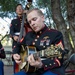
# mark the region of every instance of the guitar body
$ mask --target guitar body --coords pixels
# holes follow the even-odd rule
[[[37,52],[35,47],[33,46],[28,46],[24,47],[22,44],[22,49],[20,53],[22,63],[20,63],[19,68],[19,70],[24,70],[26,72],[32,72],[36,71],[36,68],[32,66],[31,67],[27,61],[27,57],[31,54],[33,54],[33,56],[35,60],[39,57],[42,58],[42,57],[51,58],[49,59],[57,58],[61,59],[62,57],[62,52],[61,54],[62,49],[59,47],[51,45],[51,46],[44,50],[41,50]]]
[[[19,65],[19,70],[23,69],[24,70],[26,71],[24,72],[33,72],[37,69],[34,67],[29,65],[29,63],[27,61],[27,57],[31,54],[35,53],[36,52],[36,48],[32,46],[26,46],[25,49],[23,45],[22,48],[22,49],[20,53],[22,63]]]

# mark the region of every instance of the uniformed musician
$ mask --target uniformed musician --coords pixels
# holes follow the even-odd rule
[[[61,47],[62,51],[61,50],[62,55],[64,55],[63,52],[64,54],[64,47],[63,36],[61,32],[54,29],[49,29],[44,23],[45,20],[44,15],[41,10],[37,9],[39,8],[35,8],[30,10],[27,12],[27,20],[29,24],[33,31],[32,31],[28,33],[27,34],[24,39],[23,37],[19,44],[17,44],[14,48],[13,53],[13,57],[16,63],[20,64],[21,62],[20,57],[20,53],[21,45],[30,46],[35,46],[37,50],[37,51],[44,50],[51,46],[52,45],[58,46]],[[43,60],[42,61],[40,57],[37,58],[37,60],[34,59],[33,54],[30,54],[27,58],[28,63],[32,66],[36,67],[38,69],[34,72],[32,72],[28,73],[30,72],[21,71],[13,75],[65,75],[65,71],[63,66],[63,56],[62,57],[62,58],[58,59],[60,58],[55,58],[49,59],[51,58],[47,58]]]
[[[19,4],[16,6],[16,14],[17,14],[16,18],[12,20],[10,25],[10,36],[12,39],[13,42],[12,42],[12,50],[15,45],[18,42],[18,39],[20,34],[21,25],[22,25],[22,20],[24,20],[22,19],[23,15],[27,10],[23,10],[23,8],[21,4]],[[31,30],[31,29],[28,27],[28,24],[25,21],[24,28],[25,28],[25,31],[24,32],[26,33]],[[17,64],[15,64],[15,62],[14,62],[14,72],[17,72],[18,71],[18,68],[17,67],[19,66]],[[26,31],[26,32],[25,31]]]

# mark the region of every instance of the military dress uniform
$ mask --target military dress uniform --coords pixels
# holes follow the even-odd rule
[[[44,50],[48,47],[50,47],[51,44],[54,45],[61,43],[62,43],[62,44],[64,48],[64,45],[62,33],[56,30],[52,29],[49,29],[46,25],[42,30],[36,33],[32,31],[28,33],[25,37],[26,38],[24,38],[20,41],[21,42],[17,44],[15,48],[14,46],[13,54],[18,53],[19,54],[20,53],[21,45],[30,46],[35,46],[37,51]],[[55,58],[53,59],[47,58],[46,60],[42,60],[43,64],[42,68],[38,69],[35,73],[35,74],[32,73],[32,75],[42,75],[42,73],[47,72],[45,71],[50,71],[54,73],[56,74],[54,75],[65,75],[65,72],[62,63],[63,65],[63,57],[60,59],[56,60]],[[64,50],[62,50],[62,54],[64,55]],[[61,64],[61,67],[58,62],[58,60]],[[31,73],[30,74],[28,73],[27,75],[31,75]],[[18,75],[20,74],[16,74],[14,75]]]
[[[10,30],[10,36],[11,36],[13,40],[12,49],[13,47],[16,43],[16,42],[13,38],[14,34],[15,35],[19,36],[20,32],[21,25],[22,19],[22,17],[18,17],[18,15],[16,18],[11,21]]]
[[[22,17],[18,17],[18,15],[16,18],[11,21],[10,28],[10,36],[13,40],[12,49],[14,45],[15,47],[15,44],[18,42],[13,39],[13,37],[14,35],[19,36],[20,34],[20,30],[22,23]],[[29,27],[29,25],[25,23],[24,26],[26,34],[28,31],[30,31],[28,25]]]

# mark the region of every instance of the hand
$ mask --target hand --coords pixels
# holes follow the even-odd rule
[[[16,63],[19,64],[21,63],[20,56],[19,54],[13,54],[13,57]]]
[[[17,41],[18,41],[19,36],[18,38],[18,36],[13,36],[14,40]]]
[[[38,67],[36,68],[41,68],[43,64],[40,58],[39,59],[39,56],[37,60],[34,59],[33,54],[32,54],[28,56],[27,60],[31,66]]]

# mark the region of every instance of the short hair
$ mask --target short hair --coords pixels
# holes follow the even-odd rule
[[[30,12],[34,11],[38,11],[36,12],[40,15],[44,15],[42,11],[41,10],[37,8],[32,8],[34,9],[31,9],[27,11],[27,16]]]
[[[16,10],[18,6],[22,6],[22,8],[23,8],[22,4],[17,4],[15,8],[15,10]]]

